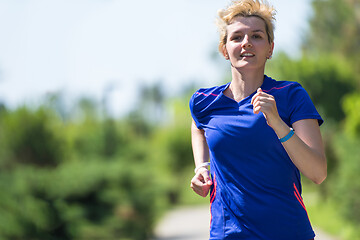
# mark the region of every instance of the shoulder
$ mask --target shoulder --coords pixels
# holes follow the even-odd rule
[[[208,105],[214,101],[225,89],[228,85],[229,83],[224,85],[211,87],[209,88],[201,88],[196,91],[195,92],[192,96],[190,100],[190,106],[193,110],[196,106],[198,108],[202,108]]]
[[[189,103],[190,111],[194,121],[199,129],[203,128],[203,126],[202,122],[204,117],[207,117],[212,105],[217,102],[218,97],[222,92],[229,84],[230,83],[227,84],[213,87],[209,88],[202,88],[197,90],[192,96]]]
[[[267,93],[272,95],[278,99],[282,101],[287,101],[285,102],[293,101],[297,102],[297,99],[302,98],[307,98],[309,97],[307,91],[303,88],[301,84],[295,81],[278,81],[268,77],[267,77],[264,87],[263,91]]]
[[[201,88],[194,92],[193,97],[203,99],[209,97],[211,98],[216,97],[225,89],[228,84],[226,84],[224,85],[211,87],[209,88]]]
[[[298,89],[303,89],[301,85],[298,82],[294,81],[279,81],[266,76],[266,78],[263,91],[268,93],[271,94],[287,94],[290,92],[295,91]]]

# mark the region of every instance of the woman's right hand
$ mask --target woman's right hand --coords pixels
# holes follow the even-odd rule
[[[208,195],[211,185],[213,184],[209,174],[209,170],[205,167],[203,167],[199,169],[193,178],[192,178],[190,187],[192,188],[194,192],[203,197],[205,197]]]

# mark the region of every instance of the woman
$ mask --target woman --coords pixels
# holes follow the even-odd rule
[[[193,119],[192,128],[192,142],[195,165],[195,175],[191,182],[191,187],[197,194],[206,197],[210,190],[211,214],[210,239],[227,239],[306,240],[313,239],[315,235],[312,229],[301,195],[301,186],[300,173],[319,185],[327,176],[327,165],[319,126],[323,121],[305,90],[297,82],[275,81],[264,74],[266,61],[271,58],[274,47],[273,23],[275,12],[267,3],[257,0],[234,1],[227,9],[219,11],[218,25],[220,32],[219,51],[231,64],[232,81],[228,84],[205,89],[200,89],[191,97],[190,106]]]

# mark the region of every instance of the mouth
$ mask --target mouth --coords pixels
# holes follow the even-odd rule
[[[244,53],[243,53],[239,56],[244,57],[252,57],[256,56],[252,53],[246,52]]]

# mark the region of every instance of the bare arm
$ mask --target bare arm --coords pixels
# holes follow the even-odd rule
[[[283,143],[282,143],[289,156],[297,168],[307,177],[317,184],[323,183],[327,175],[327,165],[326,158],[318,121],[314,119],[305,119],[293,123],[293,128],[295,133],[290,139]],[[290,129],[284,121],[280,117],[277,110],[274,97],[265,93],[260,89],[254,96],[252,100],[254,107],[254,113],[258,113],[261,111],[264,115],[269,126],[273,128],[278,137],[281,138],[285,136],[289,133]]]
[[[306,119],[295,122],[292,126],[295,132],[294,136],[287,141],[282,144],[293,162],[301,172],[315,183],[318,184],[322,183],[325,179],[327,175],[327,164],[322,140],[319,126],[317,120],[313,119]],[[289,127],[283,122],[273,128],[274,130],[280,138],[286,135],[289,131]]]
[[[194,121],[192,121],[191,130],[192,147],[195,165],[198,166],[202,163],[210,161],[209,160],[209,150],[204,133],[204,130],[200,129],[198,129]]]
[[[191,127],[191,134],[193,154],[194,158],[195,166],[198,166],[203,163],[209,161],[209,150],[204,133],[204,130],[198,129],[194,121],[193,120]],[[191,187],[195,192],[201,196],[206,197],[210,189],[212,182],[210,178],[208,169],[205,167],[200,167],[195,174],[195,175],[191,181]]]

